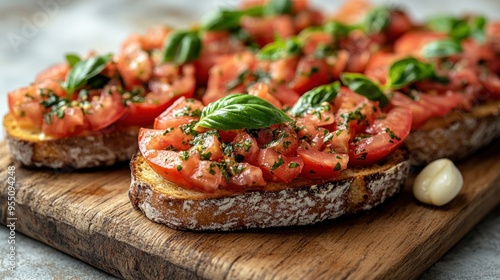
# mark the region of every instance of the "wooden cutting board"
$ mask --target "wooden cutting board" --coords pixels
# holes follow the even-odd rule
[[[227,233],[201,233],[176,231],[150,221],[131,207],[127,196],[130,179],[129,168],[125,166],[93,172],[79,172],[75,173],[28,169],[13,164],[4,145],[0,146],[1,181],[8,182],[7,166],[15,166],[16,188],[16,230],[116,276],[131,279],[183,279],[187,278],[238,279],[367,279],[409,279],[417,277],[428,268],[500,202],[500,140],[466,161],[459,163],[465,182],[464,188],[458,197],[448,205],[439,208],[423,205],[414,199],[408,185],[397,198],[367,213],[326,222],[312,226],[251,230]],[[7,183],[1,186],[1,223],[7,223]]]

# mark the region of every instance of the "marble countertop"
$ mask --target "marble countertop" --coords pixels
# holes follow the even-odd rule
[[[183,27],[196,20],[207,11],[215,7],[226,6],[237,6],[238,0],[199,1],[189,0],[145,0],[141,1],[127,0],[111,0],[107,1],[87,0],[42,0],[38,1],[24,0],[18,1],[0,0],[0,99],[0,116],[7,112],[6,93],[10,90],[29,84],[37,73],[49,65],[62,61],[65,53],[85,54],[90,50],[95,50],[100,53],[116,51],[123,40],[132,32],[141,32],[153,24],[165,24],[175,27]],[[427,271],[422,275],[420,279],[500,279],[500,217],[500,207],[497,207],[453,248]],[[17,254],[17,268],[15,274],[6,270],[8,240],[9,230],[3,226],[0,230],[0,249],[3,261],[0,270],[0,279],[110,279],[114,277],[19,233],[16,234]],[[475,12],[484,14],[491,18],[500,19],[500,0],[478,0],[474,1],[458,0],[435,1],[431,0],[409,1],[372,1],[377,4],[391,3],[400,5],[408,10],[414,18],[421,19],[428,15],[447,13],[459,14]],[[312,0],[313,5],[321,6],[327,12],[335,9],[342,1]]]

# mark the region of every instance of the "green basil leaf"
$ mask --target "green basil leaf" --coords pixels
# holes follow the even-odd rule
[[[324,30],[330,34],[331,34],[337,39],[343,38],[347,37],[349,33],[353,30],[353,27],[346,25],[343,24],[338,22],[330,21],[331,22],[327,22],[324,26]]]
[[[67,62],[70,66],[71,68],[79,62],[81,61],[81,58],[76,54],[75,54],[70,53],[65,55],[65,58]]]
[[[269,44],[265,46],[257,53],[257,58],[261,60],[270,60],[274,61],[295,55],[301,53],[302,49],[302,45],[297,38],[291,38],[284,41],[284,40],[278,38],[276,41]]]
[[[386,8],[378,8],[371,10],[366,16],[363,22],[364,31],[368,34],[380,33],[381,32],[385,30],[388,26],[390,22],[390,13],[388,9]]]
[[[293,4],[291,0],[270,0],[264,9],[264,14],[267,15],[274,15],[291,14],[292,10]]]
[[[482,16],[481,16],[473,18],[470,22],[470,37],[477,41],[481,43],[484,43],[486,39],[486,33],[485,29],[487,22],[486,18]]]
[[[342,82],[353,91],[359,94],[364,96],[373,101],[379,101],[379,105],[382,107],[386,107],[389,103],[387,96],[384,93],[380,86],[376,83],[370,80],[369,78],[362,74],[356,73],[342,73],[341,78]]]
[[[334,99],[337,95],[340,89],[340,84],[337,80],[336,82],[329,84],[320,86],[313,89],[309,91],[302,95],[295,105],[291,108],[289,112],[292,116],[297,117],[302,115],[305,113],[314,111],[319,107],[321,107],[321,104],[325,102],[329,102]]]
[[[212,12],[201,18],[200,25],[203,30],[210,31],[221,31],[234,29],[239,28],[240,24],[240,20],[244,13],[243,11],[221,9],[219,10],[215,10]]]
[[[421,52],[424,58],[438,58],[447,57],[462,52],[462,48],[459,42],[455,40],[451,39],[442,39],[444,40],[439,40],[431,42],[423,46]]]
[[[486,18],[481,16],[477,17],[469,18],[459,18],[448,16],[441,16],[439,17],[435,17],[429,20],[426,24],[429,29],[440,32],[446,33],[452,38],[459,41],[464,39],[470,37],[480,42],[484,42],[485,38],[485,32]]]
[[[75,64],[69,73],[66,80],[61,84],[66,91],[69,97],[78,89],[86,85],[89,80],[94,77],[98,75],[104,69],[106,65],[112,58],[112,54],[107,54],[109,55],[98,56],[90,58],[86,60],[82,60]]]
[[[188,32],[186,31],[175,31],[175,32],[169,35],[168,36],[165,42],[163,51],[162,56],[162,62],[171,62],[175,61],[177,55],[179,50],[179,47],[183,38],[185,37]]]
[[[197,59],[201,53],[202,47],[202,43],[200,38],[198,32],[194,31],[177,31],[169,36],[166,40],[165,46],[163,52],[163,57],[162,62],[174,62],[178,64],[184,64],[188,62],[193,61]]]
[[[255,129],[268,127],[275,124],[293,121],[285,113],[268,102],[256,96],[244,94],[232,94],[210,104],[203,109],[200,120],[195,126],[223,130],[229,130],[246,128]]]
[[[389,69],[388,74],[388,87],[391,89],[399,89],[417,81],[431,78],[436,76],[435,69],[433,65],[420,61],[412,57],[408,57],[397,61],[392,64]]]

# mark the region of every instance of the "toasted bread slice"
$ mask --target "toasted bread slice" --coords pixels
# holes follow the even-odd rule
[[[328,219],[333,219],[345,214],[351,214],[370,209],[398,193],[408,175],[410,166],[409,153],[406,149],[399,149],[382,163],[368,167],[347,169],[338,177],[332,180],[295,180],[288,184],[269,183],[265,190],[254,190],[236,193],[226,190],[219,190],[214,193],[206,193],[185,189],[165,180],[151,168],[140,153],[133,157],[130,164],[132,177],[129,195],[132,205],[143,212],[149,219],[178,230],[203,230],[226,231],[249,228],[258,228],[313,224]]]
[[[137,142],[138,132],[139,128],[133,127],[123,130],[117,130],[107,133],[102,131],[94,132],[85,135],[74,137],[58,138],[43,137],[39,132],[27,130],[19,127],[12,115],[6,115],[3,122],[6,133],[7,142],[12,158],[26,166],[38,167],[61,168],[79,169],[113,165],[118,162],[128,161],[138,149]]]
[[[423,127],[411,132],[405,141],[412,153],[412,164],[417,165],[426,164],[436,159],[443,158],[449,158],[453,160],[458,160],[464,158],[473,153],[480,148],[487,145],[494,139],[500,136],[500,100],[493,100],[475,107],[470,112],[463,112],[455,111],[441,118],[435,118],[428,121]]]

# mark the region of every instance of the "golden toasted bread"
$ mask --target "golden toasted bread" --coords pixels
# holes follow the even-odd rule
[[[67,168],[76,169],[89,168],[112,165],[118,162],[128,161],[137,150],[138,127],[131,127],[125,130],[115,130],[111,132],[98,131],[75,137],[55,138],[47,137],[36,131],[32,131],[19,127],[12,115],[6,115],[3,122],[6,133],[7,142],[12,158],[26,166],[57,168]]]
[[[412,153],[412,164],[417,165],[425,164],[440,158],[449,158],[453,160],[462,159],[473,153],[480,148],[487,145],[494,139],[500,136],[500,100],[495,100],[473,107],[472,111],[467,112],[455,111],[443,117],[430,119],[424,126],[416,130],[412,131],[405,141]]]
[[[180,187],[164,179],[151,168],[140,153],[133,157],[130,164],[132,177],[129,195],[132,204],[150,219],[156,222],[165,224],[171,228],[183,230],[208,230],[225,231],[249,228],[259,228],[313,224],[324,220],[333,219],[345,214],[351,214],[370,209],[398,193],[407,178],[410,166],[409,153],[406,149],[400,149],[381,163],[368,167],[361,167],[344,170],[336,179],[326,180],[297,179],[288,184],[270,183],[262,190],[251,190],[240,192],[219,189],[213,193],[205,193]]]

